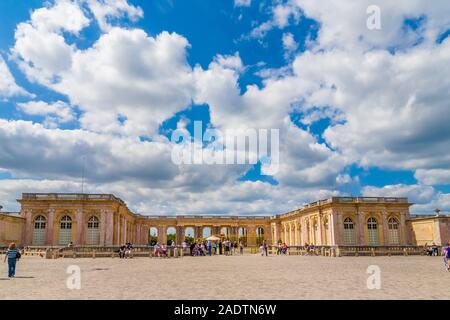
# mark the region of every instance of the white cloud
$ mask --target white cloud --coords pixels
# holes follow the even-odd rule
[[[127,17],[134,22],[143,17],[144,13],[141,8],[130,4],[125,0],[87,0],[90,9],[93,13],[98,23],[101,30],[105,32],[110,30],[112,27],[109,20],[114,19]]]
[[[296,42],[293,34],[288,32],[289,33],[283,33],[282,38],[282,44],[285,51],[285,58],[287,59],[292,56],[292,55],[298,48],[298,43]]]
[[[438,208],[444,211],[450,211],[450,194],[447,194],[436,191],[432,186],[418,185],[387,185],[383,187],[379,187],[367,186],[362,189],[362,194],[365,196],[372,196],[376,197],[380,196],[393,197],[408,197],[408,201],[415,204],[411,207],[411,214],[434,214],[434,210]]]
[[[234,6],[237,7],[247,7],[251,6],[251,4],[252,0],[234,0]]]
[[[418,169],[415,173],[415,178],[420,182],[429,185],[439,185],[450,184],[450,169]]]
[[[16,96],[26,96],[30,97],[33,96],[24,89],[16,84],[15,80],[8,67],[2,56],[0,54],[0,99],[7,99]]]
[[[57,127],[61,123],[67,123],[75,120],[76,117],[70,105],[65,102],[61,101],[57,101],[53,103],[47,103],[43,101],[32,101],[24,103],[18,103],[17,105],[20,110],[29,115],[45,116],[45,123],[52,127]]]
[[[56,0],[54,5],[48,5],[45,7],[37,9],[31,14],[31,23],[33,27],[43,32],[55,32],[59,33],[63,31],[77,34],[85,27],[89,24],[89,19],[84,14],[79,5],[81,1],[75,0]]]
[[[58,31],[69,27],[55,18],[51,20],[53,26],[46,28],[41,26],[43,16],[53,16],[62,14],[61,4],[69,5],[67,1],[58,1],[55,6],[34,11],[30,22],[19,24],[16,31],[16,43],[12,50],[19,64],[30,80],[35,81],[69,97],[71,104],[78,106],[83,113],[80,120],[82,127],[99,132],[114,132],[127,135],[142,135],[151,136],[156,132],[160,123],[190,105],[193,85],[191,75],[192,70],[186,60],[186,51],[190,44],[185,38],[175,33],[162,32],[155,37],[150,37],[142,29],[132,29],[112,28],[100,37],[92,47],[82,50],[68,44]],[[96,14],[119,15],[126,11],[130,17],[140,16],[141,10],[128,5],[126,1],[112,2],[89,1],[89,4],[99,10]],[[77,31],[87,24],[83,22],[74,27],[70,27],[70,31]],[[71,10],[82,10],[76,2],[70,2]],[[126,120],[122,122],[118,121],[119,116]],[[42,10],[46,13],[36,14]]]

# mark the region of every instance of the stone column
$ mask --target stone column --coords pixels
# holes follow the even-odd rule
[[[166,226],[164,225],[162,225],[158,227],[158,241],[162,246],[163,244],[166,245],[167,243],[167,233]]]
[[[122,243],[126,243],[127,241],[127,221],[125,216],[122,216],[122,222],[123,234],[123,238]]]
[[[22,213],[25,218],[25,231],[23,234],[23,242],[25,246],[30,245],[32,245],[32,236],[34,228],[34,222],[32,219],[32,209],[27,209],[22,212]]]
[[[101,246],[105,246],[106,234],[106,228],[107,230],[106,221],[106,215],[105,210],[103,210],[101,211],[100,220],[100,240],[99,245]]]
[[[83,210],[84,209],[80,208],[78,209],[77,210],[76,217],[77,225],[76,236],[75,245],[83,245],[84,237],[84,227]]]
[[[48,246],[52,246],[53,244],[54,225],[54,223],[55,209],[49,209],[48,211],[47,228],[46,239],[46,243]]]
[[[177,245],[181,245],[183,242],[185,238],[184,235],[184,227],[180,225],[178,226],[176,226],[176,241]]]
[[[319,245],[323,245],[323,224],[322,213],[319,213],[317,220],[318,233],[317,234],[318,239],[316,239],[316,244]]]
[[[246,226],[247,234],[247,246],[255,246],[256,244],[256,228],[255,230],[254,226]]]
[[[108,246],[112,246],[113,244],[113,237],[114,227],[113,223],[114,213],[110,211],[105,212],[106,219],[105,226],[105,245]]]
[[[357,231],[358,239],[357,244],[362,246],[366,245],[365,236],[365,229],[366,227],[364,219],[364,215],[362,212],[358,212],[357,215],[358,222],[357,223]]]
[[[383,245],[387,246],[388,244],[389,246],[388,229],[388,222],[387,218],[388,214],[386,211],[382,211],[381,214],[382,223],[382,227],[383,237],[382,236],[383,241]]]
[[[337,241],[336,240],[337,235],[336,230],[337,230],[336,225],[336,216],[335,212],[331,211],[333,212],[330,214],[329,224],[330,232],[330,237],[329,241],[330,245],[336,245]]]
[[[403,245],[407,245],[407,239],[406,234],[407,230],[405,213],[403,212],[401,212],[400,217],[400,244]],[[440,233],[436,233],[439,235],[440,235]]]
[[[298,224],[299,223],[295,222],[294,227],[294,243],[297,247],[299,239],[298,238]]]
[[[116,233],[115,244],[117,245],[121,245],[121,229],[122,219],[120,214],[118,213],[115,214],[116,229]]]
[[[201,232],[202,231],[202,227],[197,225],[194,228],[194,239],[196,240],[202,237]]]

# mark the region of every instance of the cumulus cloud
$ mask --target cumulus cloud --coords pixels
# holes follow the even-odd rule
[[[289,32],[285,33],[283,33],[282,40],[282,44],[285,51],[285,59],[288,59],[298,48],[298,43],[296,42],[293,34]]]
[[[26,96],[30,97],[33,96],[24,89],[16,84],[15,80],[2,56],[0,54],[0,99],[7,99],[16,96]]]
[[[30,80],[37,82],[69,97],[71,104],[78,106],[83,111],[80,121],[83,128],[99,132],[115,132],[120,134],[150,136],[155,133],[160,123],[174,114],[190,105],[192,90],[191,68],[186,60],[186,50],[190,45],[185,38],[175,33],[163,32],[155,37],[148,36],[142,29],[109,28],[90,48],[82,50],[67,42],[60,31],[78,32],[89,23],[78,2],[59,0],[54,6],[33,11],[30,22],[20,23],[15,32],[16,42],[12,50],[20,66]],[[113,2],[109,1],[90,1],[89,5],[107,16],[119,14],[126,11],[132,17],[139,16],[142,10],[126,5],[126,1]],[[50,18],[51,25],[45,28],[44,18],[63,15],[67,12],[78,12],[78,18],[73,20],[77,22],[64,23],[64,19]],[[118,121],[119,117],[126,121]]]
[[[102,31],[109,31],[112,27],[110,23],[110,20],[126,17],[133,21],[137,21],[139,19],[143,17],[144,13],[142,9],[137,6],[131,5],[125,0],[87,0],[90,9],[94,15]]]
[[[17,105],[20,110],[29,115],[36,115],[45,117],[44,123],[51,127],[56,127],[62,123],[67,123],[75,120],[76,117],[70,105],[65,102],[61,101],[57,101],[53,103],[47,103],[43,101],[31,101],[24,103],[18,103]]]

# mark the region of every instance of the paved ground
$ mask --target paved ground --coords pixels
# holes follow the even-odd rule
[[[445,271],[440,257],[346,257],[340,258],[289,256],[273,257],[263,257],[256,255],[243,256],[187,257],[177,259],[137,258],[126,260],[108,258],[86,259],[67,259],[47,260],[40,258],[25,257],[19,262],[15,280],[6,280],[6,266],[2,261],[0,277],[0,299],[450,299],[450,272]],[[66,283],[69,276],[66,272],[69,265],[79,265],[81,272],[81,290],[68,290]],[[367,279],[370,275],[366,271],[371,264],[379,266],[381,273],[381,290],[368,290]]]

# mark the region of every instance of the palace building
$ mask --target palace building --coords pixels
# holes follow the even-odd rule
[[[437,217],[427,216],[415,218],[410,216],[409,209],[411,205],[406,198],[382,197],[336,197],[311,203],[295,211],[272,216],[224,215],[172,215],[165,216],[143,215],[132,213],[124,201],[110,194],[98,194],[24,193],[19,201],[22,210],[17,214],[6,213],[0,214],[0,244],[4,245],[13,241],[23,246],[65,246],[70,243],[77,246],[116,246],[128,242],[139,245],[147,245],[152,237],[161,243],[166,243],[169,234],[175,234],[174,238],[177,244],[181,244],[188,235],[196,239],[211,235],[222,235],[232,240],[242,241],[248,246],[255,246],[265,240],[271,245],[281,241],[293,246],[307,243],[322,246],[402,246],[436,242],[440,244],[450,240],[449,235],[450,217],[443,216]]]

